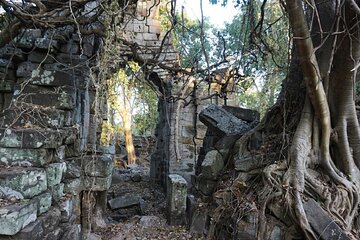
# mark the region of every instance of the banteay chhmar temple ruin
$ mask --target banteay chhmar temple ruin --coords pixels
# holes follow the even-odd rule
[[[135,205],[141,209],[145,200],[132,196],[121,190],[123,185],[119,184],[118,194],[109,190],[113,184],[128,177],[126,171],[114,174],[116,162],[114,158],[117,150],[116,141],[102,142],[103,126],[109,121],[108,104],[107,78],[128,61],[133,61],[142,66],[145,78],[158,93],[158,119],[153,146],[149,156],[149,182],[164,187],[164,199],[166,206],[167,225],[182,225],[190,232],[202,237],[209,231],[217,231],[210,227],[212,219],[210,201],[223,201],[228,195],[214,194],[221,181],[220,177],[228,163],[227,159],[235,154],[234,169],[240,174],[255,169],[262,161],[251,154],[253,150],[261,144],[261,133],[253,129],[259,122],[259,112],[241,108],[233,94],[233,75],[230,69],[219,69],[208,74],[207,81],[197,83],[195,75],[186,73],[181,67],[177,50],[172,41],[172,34],[162,28],[159,12],[166,1],[150,0],[117,1],[122,8],[112,20],[113,27],[108,27],[102,0],[85,1],[71,1],[73,6],[68,7],[59,1],[41,1],[56,17],[47,22],[37,15],[38,22],[20,29],[18,34],[0,47],[0,239],[35,240],[59,240],[102,239],[96,232],[107,223],[108,211]],[[249,214],[238,225],[238,239],[252,239],[256,231],[256,214]],[[281,235],[282,227],[275,222],[270,231],[274,239]],[[117,58],[109,63],[103,56],[110,49],[115,51]],[[251,135],[249,142],[237,141],[245,134]],[[63,16],[77,21],[59,20]],[[242,153],[235,153],[232,149],[242,149]],[[64,7],[62,11],[57,12],[60,7]],[[239,178],[248,176],[239,174]]]

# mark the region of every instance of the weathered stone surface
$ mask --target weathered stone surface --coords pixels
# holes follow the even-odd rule
[[[53,157],[53,152],[47,149],[26,149],[12,148],[8,148],[0,147],[0,163],[4,165],[19,166],[36,166],[36,167],[45,165],[52,161]]]
[[[21,111],[10,109],[5,109],[1,117],[0,122],[0,127],[14,127],[35,126],[47,128],[51,128],[58,129],[64,127],[66,123],[68,126],[72,123],[67,124],[67,113],[64,111],[47,107],[49,108],[41,108],[32,106],[26,109],[22,109]]]
[[[31,78],[28,80],[31,84],[43,86],[74,86],[74,81],[73,77],[69,74],[65,72],[61,71],[52,71],[40,69],[34,69],[31,74]]]
[[[194,233],[201,234],[201,235],[206,234],[208,226],[209,221],[208,210],[204,207],[199,207],[197,208],[196,208],[190,220],[191,221],[189,225],[190,225],[190,232]]]
[[[83,38],[83,54],[84,54],[89,57],[91,57],[93,54],[94,47],[95,35],[93,34],[89,35],[88,35]]]
[[[60,163],[53,163],[48,165],[46,169],[47,179],[48,186],[51,187],[55,185],[60,184],[61,180],[62,180],[63,174],[66,170],[66,163],[64,162]]]
[[[186,207],[187,187],[187,183],[185,179],[179,175],[175,174],[169,174],[167,182],[167,205],[168,221],[170,225],[181,225],[185,224],[186,212]]]
[[[54,49],[58,49],[59,48],[59,44],[58,41],[51,38],[37,38],[35,41],[35,47],[46,50],[50,49],[50,50]]]
[[[0,58],[0,67],[2,71],[3,72],[4,72],[8,69],[12,69],[14,66],[12,62],[6,59]]]
[[[20,63],[16,71],[16,75],[19,77],[27,77],[31,76],[32,71],[38,68],[39,67],[39,63],[33,63],[29,61],[25,62]]]
[[[14,239],[21,240],[42,240],[44,236],[43,222],[38,219],[36,221],[31,223],[26,227],[20,231],[17,235],[14,236]]]
[[[73,213],[73,201],[71,197],[62,197],[59,202],[59,206],[61,213],[60,222],[68,222],[71,217]]]
[[[100,154],[104,154],[115,155],[115,147],[114,145],[110,146],[102,146],[97,145],[96,148],[96,152]]]
[[[72,55],[61,53],[63,54],[58,54],[56,59],[61,63],[67,64],[73,66],[73,65],[77,65],[86,61],[87,59],[87,57],[83,55]]]
[[[75,224],[66,229],[64,229],[64,233],[61,239],[62,240],[76,240],[81,239],[81,225],[79,224]]]
[[[45,107],[54,107],[58,109],[71,110],[75,108],[76,100],[76,92],[75,88],[67,86],[59,87],[54,91],[50,88],[44,87],[39,87],[32,85],[28,84],[25,88],[21,90],[16,90],[13,95],[16,96],[16,101],[26,103],[38,105]]]
[[[6,186],[15,190],[19,192],[26,198],[31,198],[43,192],[47,189],[46,173],[44,169],[38,168],[10,168],[8,169],[0,169],[0,186]]]
[[[51,232],[45,235],[43,239],[44,240],[59,240],[61,237],[63,233],[63,230],[59,227],[56,228]]]
[[[251,129],[246,122],[239,119],[219,106],[211,105],[205,109],[199,114],[199,118],[201,122],[202,122],[213,131],[222,136],[227,136],[238,135],[240,136]]]
[[[64,191],[65,193],[69,193],[75,195],[79,195],[79,194],[83,189],[83,185],[81,179],[82,178],[77,178],[73,179],[69,179],[65,180],[64,185]]]
[[[19,61],[23,61],[24,59],[23,51],[21,49],[17,48],[15,48],[9,44],[4,47],[0,49],[0,56],[8,59],[12,58],[14,60],[18,62]]]
[[[29,224],[37,219],[37,204],[33,202],[28,203],[24,202],[25,203],[21,203],[5,206],[0,208],[0,235],[14,235]]]
[[[203,194],[207,196],[210,196],[214,191],[217,184],[217,181],[204,177],[203,174],[199,174],[201,175],[195,176],[193,175],[191,180],[194,187]]]
[[[55,62],[54,61],[54,56],[46,52],[32,51],[28,56],[28,61],[30,61],[34,63],[43,63],[47,64]]]
[[[52,207],[47,212],[39,216],[38,219],[42,221],[43,223],[43,227],[45,232],[51,232],[59,225],[61,213],[59,209],[60,208]]]
[[[201,170],[202,168],[202,173],[204,176],[205,177],[211,179],[216,179],[219,173],[220,173],[224,166],[224,162],[223,157],[220,152],[216,150],[213,150],[206,153],[204,161],[202,163]]]
[[[141,226],[148,227],[157,227],[158,225],[161,221],[162,220],[158,217],[156,216],[142,216],[139,221],[139,223]]]
[[[66,43],[67,44],[62,44],[60,48],[60,50],[62,53],[73,54],[79,54],[79,43],[77,43],[74,41],[71,40]]]
[[[64,195],[64,183],[60,183],[60,184],[52,186],[53,187],[49,187],[49,190],[52,194],[52,196],[55,201],[59,201]]]
[[[11,93],[15,90],[14,89],[15,82],[11,80],[10,81],[6,80],[2,80],[0,75],[0,92],[7,93]]]
[[[85,156],[78,160],[79,161],[80,159],[80,164],[82,167],[87,176],[96,177],[106,177],[111,175],[114,167],[114,162],[112,156],[113,155],[91,155],[89,156]]]
[[[67,159],[66,164],[67,162],[67,167],[65,173],[65,178],[69,179],[79,178],[81,175],[81,167],[75,160],[71,159]]]
[[[111,176],[109,176],[105,178],[100,177],[96,177],[84,176],[82,179],[84,189],[82,190],[97,191],[105,191],[109,189],[111,185],[111,180],[112,180]]]
[[[237,153],[234,158],[234,162],[235,170],[243,172],[247,172],[254,169],[258,168],[265,164],[267,159],[270,159],[273,154],[265,155],[267,156],[257,155],[242,155],[241,153]]]
[[[126,194],[126,195],[119,197],[111,199],[108,201],[110,208],[114,210],[117,209],[122,208],[126,208],[132,206],[139,205],[139,201],[141,198],[141,196],[137,195]]]
[[[46,192],[44,193],[39,195],[33,198],[33,202],[34,200],[36,202],[38,206],[37,207],[38,211],[37,214],[40,215],[46,212],[50,209],[52,201],[52,194],[50,192]]]
[[[222,106],[222,108],[229,112],[233,115],[242,120],[249,122],[257,121],[260,120],[260,113],[254,110],[231,106]]]
[[[215,138],[211,139],[214,140],[215,144],[213,144],[213,147],[218,150],[223,150],[228,151],[233,148],[233,147],[235,143],[237,139],[238,141],[239,136],[224,136],[219,139]]]
[[[0,198],[5,199],[10,199],[14,198],[18,200],[24,199],[23,195],[21,193],[14,190],[8,187],[4,186],[0,186]]]
[[[254,212],[250,212],[241,219],[242,220],[238,222],[237,228],[236,239],[243,239],[252,240],[256,240],[258,218],[257,214],[258,215],[257,211],[252,211]]]
[[[77,157],[81,155],[80,141],[77,139],[74,143],[66,145],[65,152],[65,157],[68,158]]]
[[[281,228],[277,225],[275,225],[272,230],[270,236],[269,240],[282,240],[283,238],[283,234]]]
[[[305,213],[310,224],[313,229],[320,239],[325,240],[346,240],[350,239],[346,234],[336,223],[321,207],[315,200],[311,199],[303,203],[304,207]]]

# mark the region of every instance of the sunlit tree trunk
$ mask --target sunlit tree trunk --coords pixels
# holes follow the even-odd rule
[[[125,110],[122,113],[122,118],[124,131],[125,143],[127,153],[128,163],[129,164],[134,164],[136,163],[136,159],[135,148],[133,143],[132,128],[131,130],[132,121],[131,114],[129,111]]]

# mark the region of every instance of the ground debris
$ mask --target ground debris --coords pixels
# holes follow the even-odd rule
[[[185,240],[189,239],[200,240],[204,238],[190,233],[185,226],[168,226],[166,218],[166,198],[163,187],[153,182],[149,177],[148,167],[140,167],[127,170],[118,170],[116,183],[111,186],[108,196],[108,200],[114,199],[123,196],[130,195],[137,196],[143,200],[142,204],[120,209],[112,210],[108,208],[107,213],[109,224],[104,228],[98,229],[96,234],[100,235],[102,239],[113,240],[165,240],[174,239]],[[133,181],[134,175],[137,181]],[[122,174],[127,177],[121,177]]]

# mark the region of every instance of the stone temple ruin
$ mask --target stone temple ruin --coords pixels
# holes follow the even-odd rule
[[[100,81],[98,67],[104,41],[100,34],[79,34],[79,26],[68,25],[59,28],[39,29],[26,29],[8,44],[0,49],[0,71],[1,75],[0,96],[0,199],[0,239],[85,239],[101,219],[107,204],[106,195],[112,180],[114,146],[101,146],[100,137],[103,121],[107,121],[106,91],[101,87],[107,84]],[[209,216],[197,199],[205,200],[214,193],[218,179],[234,144],[241,136],[253,128],[260,116],[255,112],[234,107],[218,107],[225,102],[216,96],[200,101],[201,97],[217,92],[215,83],[212,87],[196,86],[192,78],[170,70],[179,66],[178,56],[171,42],[171,35],[167,35],[161,30],[158,16],[159,2],[151,0],[139,0],[134,7],[137,18],[125,17],[119,31],[124,41],[122,46],[123,59],[139,59],[152,66],[149,78],[162,94],[158,102],[159,120],[156,132],[157,142],[151,157],[151,177],[167,186],[169,224],[188,224],[190,229],[199,233],[206,232]],[[254,167],[250,155],[239,156],[235,166],[238,171],[245,171]],[[103,31],[101,24],[96,21],[82,28],[98,28]],[[85,12],[97,5],[95,1],[86,4]],[[236,105],[230,94],[226,105]],[[154,57],[161,65],[151,64]],[[156,84],[162,79],[162,87]],[[162,47],[161,55],[157,52]],[[191,191],[195,196],[187,194]]]

